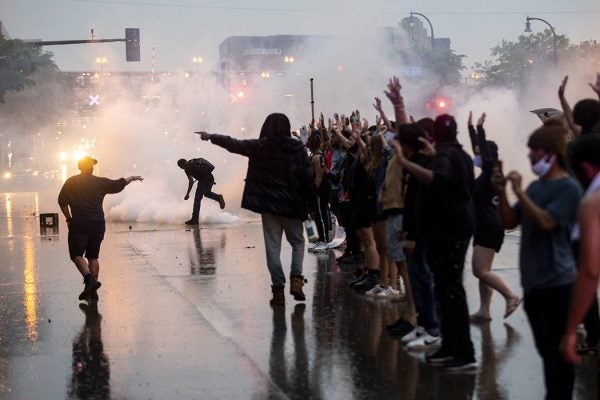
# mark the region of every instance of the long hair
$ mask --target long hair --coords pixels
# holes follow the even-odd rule
[[[266,117],[261,129],[259,138],[276,138],[283,137],[291,135],[291,127],[290,122],[287,116],[281,113],[272,113]]]

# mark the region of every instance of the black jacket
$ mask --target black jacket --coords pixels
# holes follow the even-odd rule
[[[228,136],[213,134],[210,139],[212,143],[224,148],[230,152],[246,156],[249,160],[242,201],[242,208],[259,213],[269,213],[280,216],[303,220],[307,218],[309,207],[316,203],[316,191],[314,183],[314,172],[306,151],[302,142],[289,136],[273,138],[267,137],[256,139],[239,140]]]

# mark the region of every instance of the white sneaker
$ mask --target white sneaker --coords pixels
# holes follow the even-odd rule
[[[429,350],[441,346],[442,342],[441,336],[433,336],[427,333],[412,341],[408,342],[406,345],[406,349],[408,350],[417,351],[415,350],[422,351]]]
[[[415,340],[421,336],[425,335],[426,331],[422,327],[418,326],[415,328],[410,332],[401,338],[401,342],[405,344]]]
[[[390,286],[388,286],[377,294],[379,297],[391,299],[399,298],[400,296],[400,291],[395,289]]]
[[[318,241],[313,243],[315,244],[307,250],[310,252],[317,252],[322,250],[326,248],[327,247],[327,243]]]
[[[371,289],[365,292],[365,295],[373,296],[378,295],[376,296],[380,296],[382,292],[384,292],[386,289],[380,285],[378,284]]]

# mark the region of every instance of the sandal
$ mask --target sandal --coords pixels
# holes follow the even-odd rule
[[[512,313],[514,313],[522,301],[522,298],[518,297],[518,298],[508,301],[507,304],[505,313],[504,317],[505,319],[509,317]]]

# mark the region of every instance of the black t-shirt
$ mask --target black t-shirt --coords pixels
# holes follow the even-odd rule
[[[104,231],[104,224],[103,199],[106,194],[121,192],[126,187],[126,182],[124,178],[114,180],[89,174],[80,174],[71,177],[65,182],[58,196],[58,204],[61,206],[69,206],[72,216],[72,225],[78,227],[100,231]]]
[[[430,166],[433,172],[433,179],[427,190],[424,200],[425,234],[430,238],[449,237],[465,238],[472,235],[475,227],[475,220],[472,193],[474,185],[473,163],[470,156],[464,152],[461,145],[457,143],[452,143],[440,147],[432,159]]]

